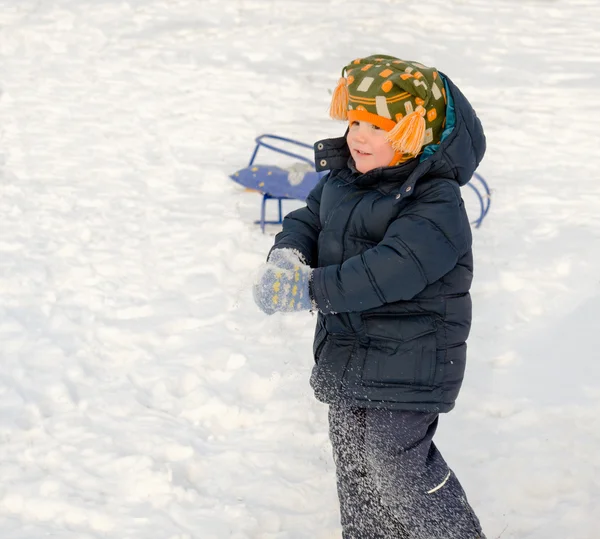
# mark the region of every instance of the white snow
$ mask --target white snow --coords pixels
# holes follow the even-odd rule
[[[479,171],[494,188],[492,210],[475,236],[474,324],[469,344],[469,370],[455,411],[442,418],[437,443],[464,485],[490,539],[595,539],[600,501],[600,359],[597,338],[600,309],[600,185],[598,152],[600,113],[600,5],[594,0],[431,0],[427,2],[314,0],[102,0],[0,0],[0,536],[6,539],[70,538],[83,539],[339,539],[334,470],[327,438],[326,407],[315,401],[308,386],[314,318],[308,313],[265,317],[252,303],[251,280],[272,243],[276,226],[263,235],[255,224],[261,199],[230,182],[228,175],[247,164],[257,135],[268,132],[308,141],[343,134],[343,126],[327,118],[329,95],[345,62],[380,51],[437,66],[463,89],[483,119],[489,150]],[[476,199],[465,189],[465,199],[475,215]]]

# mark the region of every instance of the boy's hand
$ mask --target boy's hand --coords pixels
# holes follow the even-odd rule
[[[309,282],[312,271],[310,267],[300,263],[298,259],[295,265],[284,261],[286,267],[276,265],[272,262],[274,251],[269,259],[269,263],[262,265],[253,288],[254,301],[262,311],[270,315],[276,312],[291,312],[311,309],[314,307],[309,294]]]

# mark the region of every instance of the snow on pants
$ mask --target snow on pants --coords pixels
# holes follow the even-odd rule
[[[329,411],[330,436],[336,468],[343,539],[476,539],[484,537],[478,520],[467,501],[465,493],[432,441],[437,426],[438,414],[374,409],[365,409],[332,404]]]

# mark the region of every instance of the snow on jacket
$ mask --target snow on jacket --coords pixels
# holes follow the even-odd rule
[[[313,270],[311,293],[319,309],[314,342],[315,361],[311,381],[316,397],[326,403],[345,401],[352,405],[446,413],[453,407],[463,380],[466,361],[466,342],[471,324],[472,240],[469,222],[459,189],[469,181],[485,153],[485,139],[481,124],[469,102],[444,74],[448,98],[447,124],[440,146],[429,147],[421,158],[395,167],[382,167],[361,175],[355,169],[344,137],[319,141],[314,147],[319,170],[330,170],[309,195],[306,206],[287,215],[273,249],[289,247],[300,251]]]

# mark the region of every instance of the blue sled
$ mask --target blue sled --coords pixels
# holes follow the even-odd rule
[[[281,224],[283,219],[282,206],[282,200],[288,199],[305,200],[310,192],[327,171],[315,172],[315,162],[304,156],[272,145],[271,141],[277,141],[311,150],[313,146],[288,138],[267,134],[263,134],[255,139],[256,145],[248,166],[230,175],[231,179],[249,189],[256,190],[263,194],[260,218],[256,223],[260,224],[263,232],[266,224]],[[491,193],[487,183],[481,175],[475,173],[473,179],[477,180],[477,185],[472,181],[466,184],[474,190],[478,198],[480,207],[480,215],[472,224],[478,229],[489,210],[491,201]],[[278,166],[268,165],[255,165],[254,162],[261,147],[277,152],[298,160],[294,165],[285,169]],[[278,200],[278,221],[266,221],[266,202],[271,199]]]

